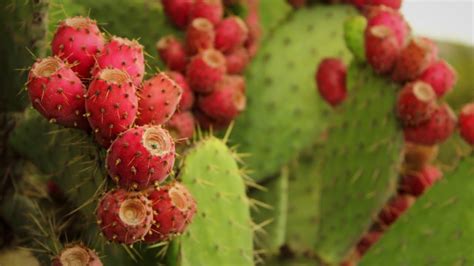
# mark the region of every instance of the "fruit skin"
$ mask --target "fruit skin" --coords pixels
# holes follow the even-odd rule
[[[99,226],[105,238],[111,241],[129,245],[141,240],[147,234],[151,227],[153,219],[153,210],[150,202],[141,192],[130,192],[123,189],[116,189],[106,193],[100,201],[96,212]],[[129,217],[131,213],[134,217]]]
[[[474,145],[474,103],[469,103],[463,107],[459,116],[459,124],[460,134],[464,140],[470,144],[470,145]]]
[[[331,106],[336,106],[343,102],[347,96],[346,79],[347,69],[342,60],[335,58],[325,58],[319,65],[316,74],[316,81],[319,93]]]
[[[399,55],[400,51],[400,47],[392,30],[385,26],[374,26],[372,27],[368,27],[365,34],[365,54],[367,62],[373,67],[374,71],[380,74],[386,74],[392,70]]]
[[[436,97],[435,93],[430,85],[421,81],[406,84],[399,93],[396,105],[397,116],[404,125],[417,125],[428,120],[437,108]]]
[[[438,144],[443,142],[453,133],[456,123],[456,118],[454,114],[448,105],[444,104],[436,109],[429,120],[416,126],[406,127],[404,129],[405,140],[415,143],[425,145],[433,145]]]
[[[84,98],[85,88],[80,79],[62,60],[57,57],[49,57],[37,60],[30,70],[28,78],[27,87],[29,97],[34,108],[50,121],[68,127],[75,127],[87,130],[89,126],[84,116],[85,110],[85,102]]]
[[[188,25],[190,15],[194,0],[161,0],[165,13],[170,20],[179,28],[183,29]]]
[[[96,60],[96,65],[92,71],[93,75],[97,74],[101,69],[108,68],[117,68],[126,71],[130,76],[135,86],[139,87],[144,76],[145,70],[143,47],[136,41],[114,36],[104,47],[103,51],[98,56]]]
[[[152,202],[153,212],[154,212],[153,219],[154,223],[149,232],[145,237],[144,243],[153,243],[168,240],[177,235],[183,233],[191,222],[196,211],[196,203],[192,195],[183,185],[176,181],[161,187],[157,187],[148,193],[148,199]]]
[[[242,74],[248,64],[250,60],[249,54],[247,50],[243,47],[240,47],[225,55],[226,61],[227,73],[230,74]]]
[[[160,57],[169,69],[175,71],[184,72],[187,64],[187,59],[186,50],[184,46],[177,38],[172,35],[167,35],[159,40],[156,45],[156,48]]]
[[[78,76],[82,78],[89,78],[91,69],[95,62],[95,56],[103,49],[105,41],[95,21],[91,19],[78,16],[61,21],[52,40],[51,46],[53,55],[58,56],[69,63],[75,65],[71,67],[73,71],[77,72]]]
[[[212,91],[217,83],[222,80],[226,71],[226,63],[224,55],[220,52],[216,50],[212,49],[204,50],[204,51],[193,57],[188,65],[187,74],[187,78],[190,86],[195,92],[202,93],[208,93]]]
[[[356,248],[360,256],[364,255],[369,248],[379,240],[382,235],[383,232],[377,230],[373,230],[366,233],[357,244]]]
[[[410,30],[402,15],[398,12],[392,9],[383,6],[379,7],[373,8],[369,11],[367,27],[370,28],[374,26],[378,26],[382,25],[387,27],[391,29],[396,37],[397,40],[400,47],[403,47],[405,44]]]
[[[365,0],[365,4],[368,5],[382,5],[395,9],[400,9],[402,2],[402,0]]]
[[[423,38],[413,38],[408,44],[407,46],[402,49],[398,58],[395,65],[392,76],[393,80],[400,82],[410,81],[414,80],[420,76],[431,64],[437,60],[437,49],[431,41],[427,39]]]
[[[179,112],[184,111],[190,110],[192,107],[194,103],[195,99],[193,91],[192,91],[187,82],[185,78],[181,73],[173,71],[167,71],[166,74],[167,75],[177,83],[182,89],[182,96],[177,108]]]
[[[424,191],[433,185],[437,181],[442,178],[442,172],[435,166],[428,165],[419,171],[415,172],[409,173],[403,176],[401,182],[400,186],[400,190],[404,193],[410,194],[411,195],[417,197],[424,193]]]
[[[170,120],[166,123],[165,127],[169,130],[172,136],[177,140],[190,139],[193,137],[195,125],[195,120],[193,114],[189,111],[175,113]]]
[[[438,97],[441,97],[452,90],[455,84],[457,79],[457,75],[454,69],[447,62],[443,60],[439,60],[428,67],[421,75],[419,79],[431,85],[435,92]]]
[[[223,52],[227,52],[231,51],[244,44],[248,37],[248,28],[244,21],[240,18],[236,16],[230,16],[221,21],[216,27],[215,32],[215,40],[214,44],[216,49],[220,50]]]
[[[260,46],[261,39],[262,35],[262,26],[260,22],[260,17],[259,12],[258,1],[249,1],[249,13],[245,20],[246,23],[249,30],[249,35],[247,40],[245,44],[245,48],[247,48],[250,57],[253,58],[256,54]]]
[[[109,176],[121,187],[125,189],[136,189],[141,190],[153,185],[157,185],[165,180],[170,173],[173,167],[175,159],[175,145],[173,140],[168,131],[158,126],[144,126],[131,128],[123,133],[115,140],[107,151],[106,166]]]
[[[176,110],[181,98],[183,91],[181,87],[163,72],[161,72],[144,82],[138,93],[140,98],[138,104],[139,114],[136,121],[137,125],[144,125],[148,124],[159,125],[163,124],[168,121]]]
[[[109,69],[108,68],[100,71],[91,82],[87,91],[85,104],[87,113],[87,118],[92,129],[94,130],[96,139],[103,147],[108,147],[113,140],[122,132],[128,129],[134,123],[137,113],[138,99],[136,95],[135,87],[126,72],[116,69]],[[110,75],[115,75],[111,80]]]
[[[69,266],[72,260],[77,263],[80,262],[80,265],[91,266],[101,266],[103,265],[98,255],[92,250],[82,244],[76,244],[65,247],[58,256],[54,257],[51,263],[52,266]]]
[[[195,0],[195,1],[191,9],[190,17],[191,19],[200,18],[205,18],[209,20],[213,25],[216,25],[222,20],[224,12],[224,8],[221,0]]]
[[[388,226],[397,220],[399,216],[403,214],[408,208],[412,206],[415,201],[414,197],[407,195],[398,195],[391,200],[389,202],[382,210],[379,214],[379,219],[382,226]]]
[[[200,51],[213,48],[214,45],[215,35],[214,27],[210,21],[204,18],[195,18],[190,24],[187,29],[186,34],[186,45],[188,52],[192,55],[197,53]]]
[[[217,120],[209,116],[200,110],[198,109],[193,111],[193,115],[194,113],[195,120],[201,129],[208,130],[212,129],[215,130],[220,130],[224,129],[228,127],[232,121]]]
[[[231,121],[237,117],[239,113],[243,111],[246,105],[245,88],[245,80],[240,76],[226,76],[222,81],[217,84],[215,90],[209,94],[202,96],[198,99],[198,108],[210,117],[219,121]]]

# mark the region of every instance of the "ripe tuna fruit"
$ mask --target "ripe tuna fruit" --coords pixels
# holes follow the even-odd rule
[[[379,26],[383,25],[391,29],[396,37],[399,46],[402,47],[405,45],[407,37],[409,32],[409,28],[406,22],[403,17],[398,11],[383,6],[381,7],[374,8],[369,11],[368,18],[368,22],[367,27],[370,28],[375,26]]]
[[[217,26],[215,30],[216,34],[215,39],[215,48],[224,52],[229,52],[244,44],[248,37],[248,30],[247,26],[243,20],[237,16],[230,16],[220,22]]]
[[[104,47],[104,48],[97,58],[97,64],[93,70],[93,74],[98,73],[101,69],[108,68],[117,68],[126,71],[130,76],[135,86],[139,87],[143,78],[145,68],[143,51],[143,47],[136,41],[114,36]]]
[[[227,128],[232,121],[226,121],[214,119],[198,109],[197,110],[193,110],[193,112],[195,120],[201,129],[208,130],[212,129],[215,130],[221,130]]]
[[[320,64],[317,70],[316,75],[316,81],[319,93],[327,102],[333,106],[337,106],[344,101],[347,95],[346,82],[346,77],[347,69],[342,60],[335,58],[325,58]]]
[[[414,197],[407,195],[398,195],[390,201],[382,210],[379,214],[379,220],[383,226],[389,226],[394,222],[407,210],[412,206],[415,201]]]
[[[439,60],[439,61],[431,65],[421,74],[420,79],[421,80],[431,85],[435,92],[438,97],[441,97],[450,91],[451,91],[455,84],[457,79],[457,75],[455,71],[448,63],[443,60]]]
[[[246,48],[242,47],[240,47],[225,55],[226,60],[227,72],[229,74],[240,74],[244,71],[250,60],[249,54]]]
[[[173,167],[175,158],[175,145],[173,140],[168,131],[158,126],[143,126],[129,129],[118,137],[112,144],[108,150],[107,154],[106,163],[108,173],[113,180],[117,182],[120,187],[128,189],[144,189],[151,185],[157,185],[164,180],[170,173]]]
[[[185,112],[175,113],[170,120],[166,123],[165,127],[169,130],[174,139],[178,140],[191,139],[194,133],[195,122],[194,117],[192,113],[188,111]]]
[[[402,0],[361,0],[365,2],[365,5],[382,5],[395,9],[400,9],[402,2]]]
[[[185,70],[187,63],[187,57],[185,48],[183,44],[171,34],[160,39],[156,44],[156,48],[161,58],[167,67],[171,70],[182,72]]]
[[[416,126],[406,127],[404,129],[405,140],[415,143],[425,145],[433,145],[438,144],[443,142],[453,133],[456,123],[456,118],[450,107],[445,104],[438,107],[432,115],[429,120]]]
[[[436,95],[432,88],[429,84],[420,81],[412,83],[408,83],[399,93],[396,107],[397,115],[401,122],[405,125],[417,125],[428,120],[437,108]]]
[[[101,266],[103,265],[100,259],[96,253],[92,250],[85,246],[81,244],[76,244],[67,247],[62,250],[59,255],[53,258],[51,265],[54,266]]]
[[[104,236],[110,241],[129,245],[143,239],[150,229],[153,221],[153,210],[150,202],[144,195],[139,192],[132,192],[122,189],[116,189],[106,193],[102,199],[101,199],[97,208],[97,221]]]
[[[402,49],[395,65],[392,77],[395,81],[403,82],[415,80],[417,78],[434,62],[437,60],[437,49],[433,42],[427,39],[423,38],[413,38],[410,42],[406,47]]]
[[[184,232],[191,221],[196,211],[196,202],[188,190],[181,184],[175,181],[165,186],[156,188],[148,194],[148,198],[152,203],[154,215],[153,216],[154,223],[149,232],[145,237],[145,243],[153,243],[168,240],[175,236]]]
[[[435,166],[428,165],[419,171],[410,173],[403,176],[400,186],[400,190],[405,193],[418,197],[427,189],[432,186],[435,182],[442,178],[442,172]]]
[[[190,16],[191,20],[197,18],[205,18],[210,21],[214,25],[216,25],[222,20],[224,12],[224,8],[221,0],[195,0],[191,10]]]
[[[90,72],[95,62],[95,56],[104,48],[104,39],[95,21],[88,18],[78,16],[66,19],[60,23],[53,38],[51,45],[53,54],[58,56],[73,65],[72,68],[81,78],[86,78],[90,77]]]
[[[181,99],[178,105],[178,111],[183,111],[190,110],[192,107],[194,103],[194,94],[187,82],[182,74],[177,72],[171,71],[167,71],[166,74],[167,75],[172,79],[181,87],[183,92],[181,98]]]
[[[84,117],[85,109],[85,101],[83,96],[85,92],[85,88],[80,79],[63,61],[56,57],[48,57],[39,60],[33,65],[29,73],[27,86],[29,97],[34,108],[50,121],[68,127],[75,127],[85,129],[89,128],[86,118]]]
[[[154,125],[160,125],[168,121],[176,110],[181,98],[183,91],[181,87],[163,72],[155,75],[155,76],[144,82],[138,93],[139,93],[140,98],[138,106],[139,108],[139,114],[136,123],[139,125],[153,124]]]
[[[167,15],[168,19],[172,21],[175,25],[182,29],[186,27],[188,23],[191,10],[194,0],[161,0],[166,15]]]
[[[222,80],[226,72],[226,63],[224,55],[220,52],[216,50],[212,49],[208,49],[193,57],[190,62],[188,66],[187,73],[187,77],[189,84],[194,91],[200,93],[208,93],[212,91],[217,83]]]
[[[374,71],[380,74],[384,74],[390,72],[393,68],[398,57],[400,53],[400,47],[392,30],[385,26],[375,26],[371,27],[367,27],[365,35],[365,51],[367,62],[373,67]]]
[[[214,27],[210,21],[204,18],[198,18],[193,20],[188,27],[186,33],[186,46],[190,54],[195,54],[200,51],[208,49],[213,48],[214,44],[215,36]]]
[[[465,105],[462,109],[459,118],[459,122],[460,134],[466,142],[467,142],[472,145],[474,145],[474,103],[472,103]]]
[[[107,69],[100,71],[90,84],[86,97],[86,108],[88,121],[95,133],[96,139],[103,147],[108,147],[113,140],[122,132],[128,129],[135,120],[137,112],[138,99],[135,93],[135,87],[126,72],[116,69]]]
[[[433,161],[436,157],[439,149],[438,146],[431,146],[415,144],[416,143],[405,142],[403,167],[402,171],[405,173],[420,171],[427,165]]]
[[[373,230],[375,231],[370,231],[366,233],[358,243],[356,248],[358,252],[361,256],[365,254],[367,250],[379,240],[382,235],[382,233],[381,231],[377,231]]]

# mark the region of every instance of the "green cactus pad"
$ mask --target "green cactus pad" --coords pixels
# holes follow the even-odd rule
[[[389,198],[395,192],[403,145],[402,131],[399,127],[393,111],[395,104],[398,86],[390,82],[385,78],[375,74],[369,66],[352,64],[349,70],[348,77],[348,86],[351,91],[346,103],[341,106],[340,113],[335,119],[328,133],[329,137],[322,154],[321,166],[322,184],[320,212],[321,219],[316,250],[321,259],[328,263],[339,263],[372,223],[373,219]]]
[[[190,191],[196,200],[197,204],[197,212],[186,232],[181,238],[181,265],[228,265],[229,263],[237,265],[253,265],[253,246],[252,242],[253,234],[250,217],[249,202],[246,196],[244,181],[240,174],[234,155],[222,141],[211,136],[199,142],[188,152],[183,161],[180,177],[183,183]]]
[[[362,62],[365,61],[365,46],[364,48],[365,43],[364,36],[365,29],[367,25],[367,19],[363,16],[355,16],[345,21],[344,28],[344,36],[347,48],[351,51],[355,59]]]
[[[264,37],[268,34],[277,26],[279,26],[292,11],[292,7],[288,4],[286,0],[259,0],[260,16],[260,20]]]
[[[272,36],[265,41],[247,73],[248,101],[247,109],[237,121],[232,140],[240,145],[239,148],[242,152],[251,154],[248,161],[250,168],[256,172],[252,176],[258,181],[269,175],[274,174],[302,149],[310,145],[315,138],[325,127],[327,118],[331,112],[328,105],[320,98],[317,92],[314,77],[317,66],[322,58],[333,56],[341,57],[347,60],[350,56],[343,42],[343,21],[354,13],[354,8],[342,6],[315,6],[311,8],[299,10],[288,20],[277,28]]]
[[[414,205],[403,215],[397,221],[369,251],[359,265],[440,265],[474,265],[474,259],[474,178],[474,153],[472,149],[470,154],[461,160],[456,170],[448,174],[424,195],[416,201]]]

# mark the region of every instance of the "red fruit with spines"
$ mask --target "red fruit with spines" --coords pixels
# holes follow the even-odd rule
[[[187,79],[192,90],[198,93],[208,93],[212,91],[217,83],[222,80],[226,72],[226,61],[224,55],[220,52],[216,50],[212,49],[204,50],[204,51],[193,57],[188,65],[187,72]]]
[[[364,255],[369,248],[379,240],[382,235],[383,232],[374,230],[368,232],[361,238],[357,244],[356,248],[360,256]]]
[[[249,54],[246,48],[242,47],[240,47],[225,55],[226,61],[227,73],[232,75],[233,74],[240,74],[244,71],[250,60]]]
[[[462,108],[462,109],[459,116],[459,124],[460,134],[464,140],[470,144],[470,145],[474,145],[474,103],[470,103],[466,105]]]
[[[393,80],[400,82],[412,81],[416,79],[432,64],[437,60],[437,49],[433,42],[425,38],[413,38],[401,51],[399,56],[396,62],[392,75]]]
[[[437,109],[436,95],[431,86],[424,82],[419,81],[406,84],[400,92],[399,91],[396,107],[397,115],[403,125],[411,126],[419,124],[428,120]]]
[[[239,113],[244,110],[246,106],[245,83],[244,79],[240,76],[226,76],[222,81],[217,84],[215,89],[209,94],[201,96],[198,100],[198,108],[210,117],[219,121],[231,121],[237,117]]]
[[[345,65],[341,59],[335,58],[325,58],[319,65],[315,76],[316,80],[317,87],[320,94],[327,102],[333,106],[336,106],[343,102],[347,96],[346,81],[346,77],[347,69]]]
[[[159,126],[143,126],[131,128],[123,133],[115,140],[107,151],[106,166],[109,175],[121,188],[130,189],[141,190],[153,185],[157,185],[165,180],[172,170],[175,159],[175,144],[169,132]]]
[[[421,75],[419,79],[431,85],[437,96],[441,97],[452,90],[457,80],[457,76],[456,72],[453,67],[449,65],[445,60],[439,60],[428,67]]]
[[[401,182],[400,186],[400,190],[404,193],[406,193],[417,197],[424,193],[424,191],[430,187],[436,182],[442,178],[442,173],[436,166],[427,165],[420,170],[420,171],[408,173],[403,176]]]
[[[84,116],[85,112],[85,100],[84,98],[85,88],[80,79],[72,69],[57,57],[49,57],[38,60],[34,63],[29,73],[27,85],[28,94],[34,108],[50,121],[68,127],[73,127],[88,130],[89,126],[87,120]]]
[[[188,52],[192,55],[204,50],[213,48],[215,39],[215,34],[214,27],[210,21],[204,18],[196,18],[191,22],[186,31],[186,45]]]
[[[402,0],[364,0],[365,3],[363,4],[368,5],[381,5],[394,9],[400,9],[402,2]]]
[[[115,138],[122,132],[128,129],[134,123],[137,113],[138,99],[136,95],[136,90],[134,85],[128,74],[122,70],[106,68],[100,71],[94,78],[90,84],[87,92],[85,104],[87,113],[87,118],[91,127],[94,131],[97,142],[107,148]]]
[[[145,243],[154,243],[169,240],[175,236],[183,233],[191,222],[196,212],[196,202],[191,194],[183,185],[176,181],[161,187],[157,187],[148,193],[148,198],[152,203],[154,214],[153,218],[154,223],[149,232],[145,237]]]
[[[163,37],[157,42],[156,47],[158,53],[165,64],[169,69],[175,71],[184,72],[186,68],[187,62],[187,57],[186,50],[182,42],[178,40],[175,36],[171,35],[166,35],[168,36]]]
[[[51,266],[68,266],[72,265],[85,266],[101,266],[103,265],[98,255],[92,250],[82,244],[74,244],[68,246],[61,250],[61,251],[57,256],[52,259]]]
[[[221,120],[217,120],[207,115],[203,112],[198,109],[193,111],[194,116],[195,120],[201,129],[208,130],[212,129],[215,130],[220,130],[224,129],[228,127],[232,121],[233,120],[226,120],[228,121]]]
[[[455,115],[449,106],[444,104],[439,106],[431,116],[430,119],[425,122],[415,126],[405,127],[404,130],[405,140],[415,143],[425,145],[433,145],[441,143],[445,141],[453,132],[455,128],[456,123],[456,119]]]
[[[408,195],[397,195],[389,201],[379,214],[379,221],[383,227],[390,226],[394,222],[407,210],[412,206],[415,201],[415,197]]]
[[[93,76],[102,69],[107,68],[117,68],[126,71],[130,76],[135,86],[139,87],[144,76],[145,68],[143,49],[143,46],[136,41],[114,36],[104,47],[103,51],[98,56],[96,60],[96,64],[93,70]]]
[[[194,0],[161,0],[165,13],[169,19],[179,28],[184,29],[188,25],[192,7],[193,7]]]
[[[68,18],[60,22],[52,41],[51,46],[53,55],[57,56],[73,65],[72,70],[76,72],[80,78],[90,78],[90,72],[95,62],[95,56],[103,49],[105,41],[95,21],[86,17],[77,16],[75,17]]]
[[[403,16],[397,11],[387,7],[381,6],[382,7],[370,8],[367,17],[367,28],[371,28],[375,26],[386,26],[392,30],[398,42],[400,48],[405,45],[410,30]]]
[[[204,18],[210,21],[213,25],[217,25],[222,19],[224,14],[224,9],[223,5],[222,0],[195,0],[195,1],[191,9],[190,18],[192,20],[196,18]]]
[[[183,140],[192,138],[194,133],[195,123],[193,114],[189,111],[175,113],[170,120],[166,123],[165,127],[169,130],[171,135],[177,140]]]
[[[131,192],[124,189],[116,189],[107,192],[99,202],[96,212],[98,221],[97,222],[105,238],[110,241],[129,245],[142,240],[149,231],[153,222],[153,211],[151,203],[141,192]]]
[[[214,44],[215,48],[223,52],[229,52],[244,44],[248,37],[249,31],[247,26],[243,20],[237,16],[230,16],[221,21],[216,27],[215,32],[215,40]]]
[[[392,70],[398,57],[400,53],[400,47],[392,30],[385,26],[381,25],[379,26],[367,27],[365,35],[365,53],[367,61],[372,67],[374,71],[380,74],[386,74]]]
[[[167,75],[177,83],[182,89],[182,96],[177,108],[178,112],[190,110],[192,107],[194,103],[195,97],[194,98],[194,93],[189,86],[184,76],[180,73],[172,71],[167,71],[166,74]]]

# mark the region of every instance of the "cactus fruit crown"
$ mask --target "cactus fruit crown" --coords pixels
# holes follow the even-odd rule
[[[35,76],[42,77],[49,77],[51,76],[59,70],[63,64],[63,63],[59,58],[55,57],[49,57],[34,65],[32,71]]]
[[[127,73],[121,70],[112,68],[104,68],[100,73],[99,78],[109,83],[116,84],[122,84],[128,81],[129,81],[129,77]]]
[[[172,152],[172,144],[173,140],[164,128],[158,127],[148,127],[145,131],[143,135],[143,143],[145,147],[152,155],[157,156],[162,156],[171,152]]]

